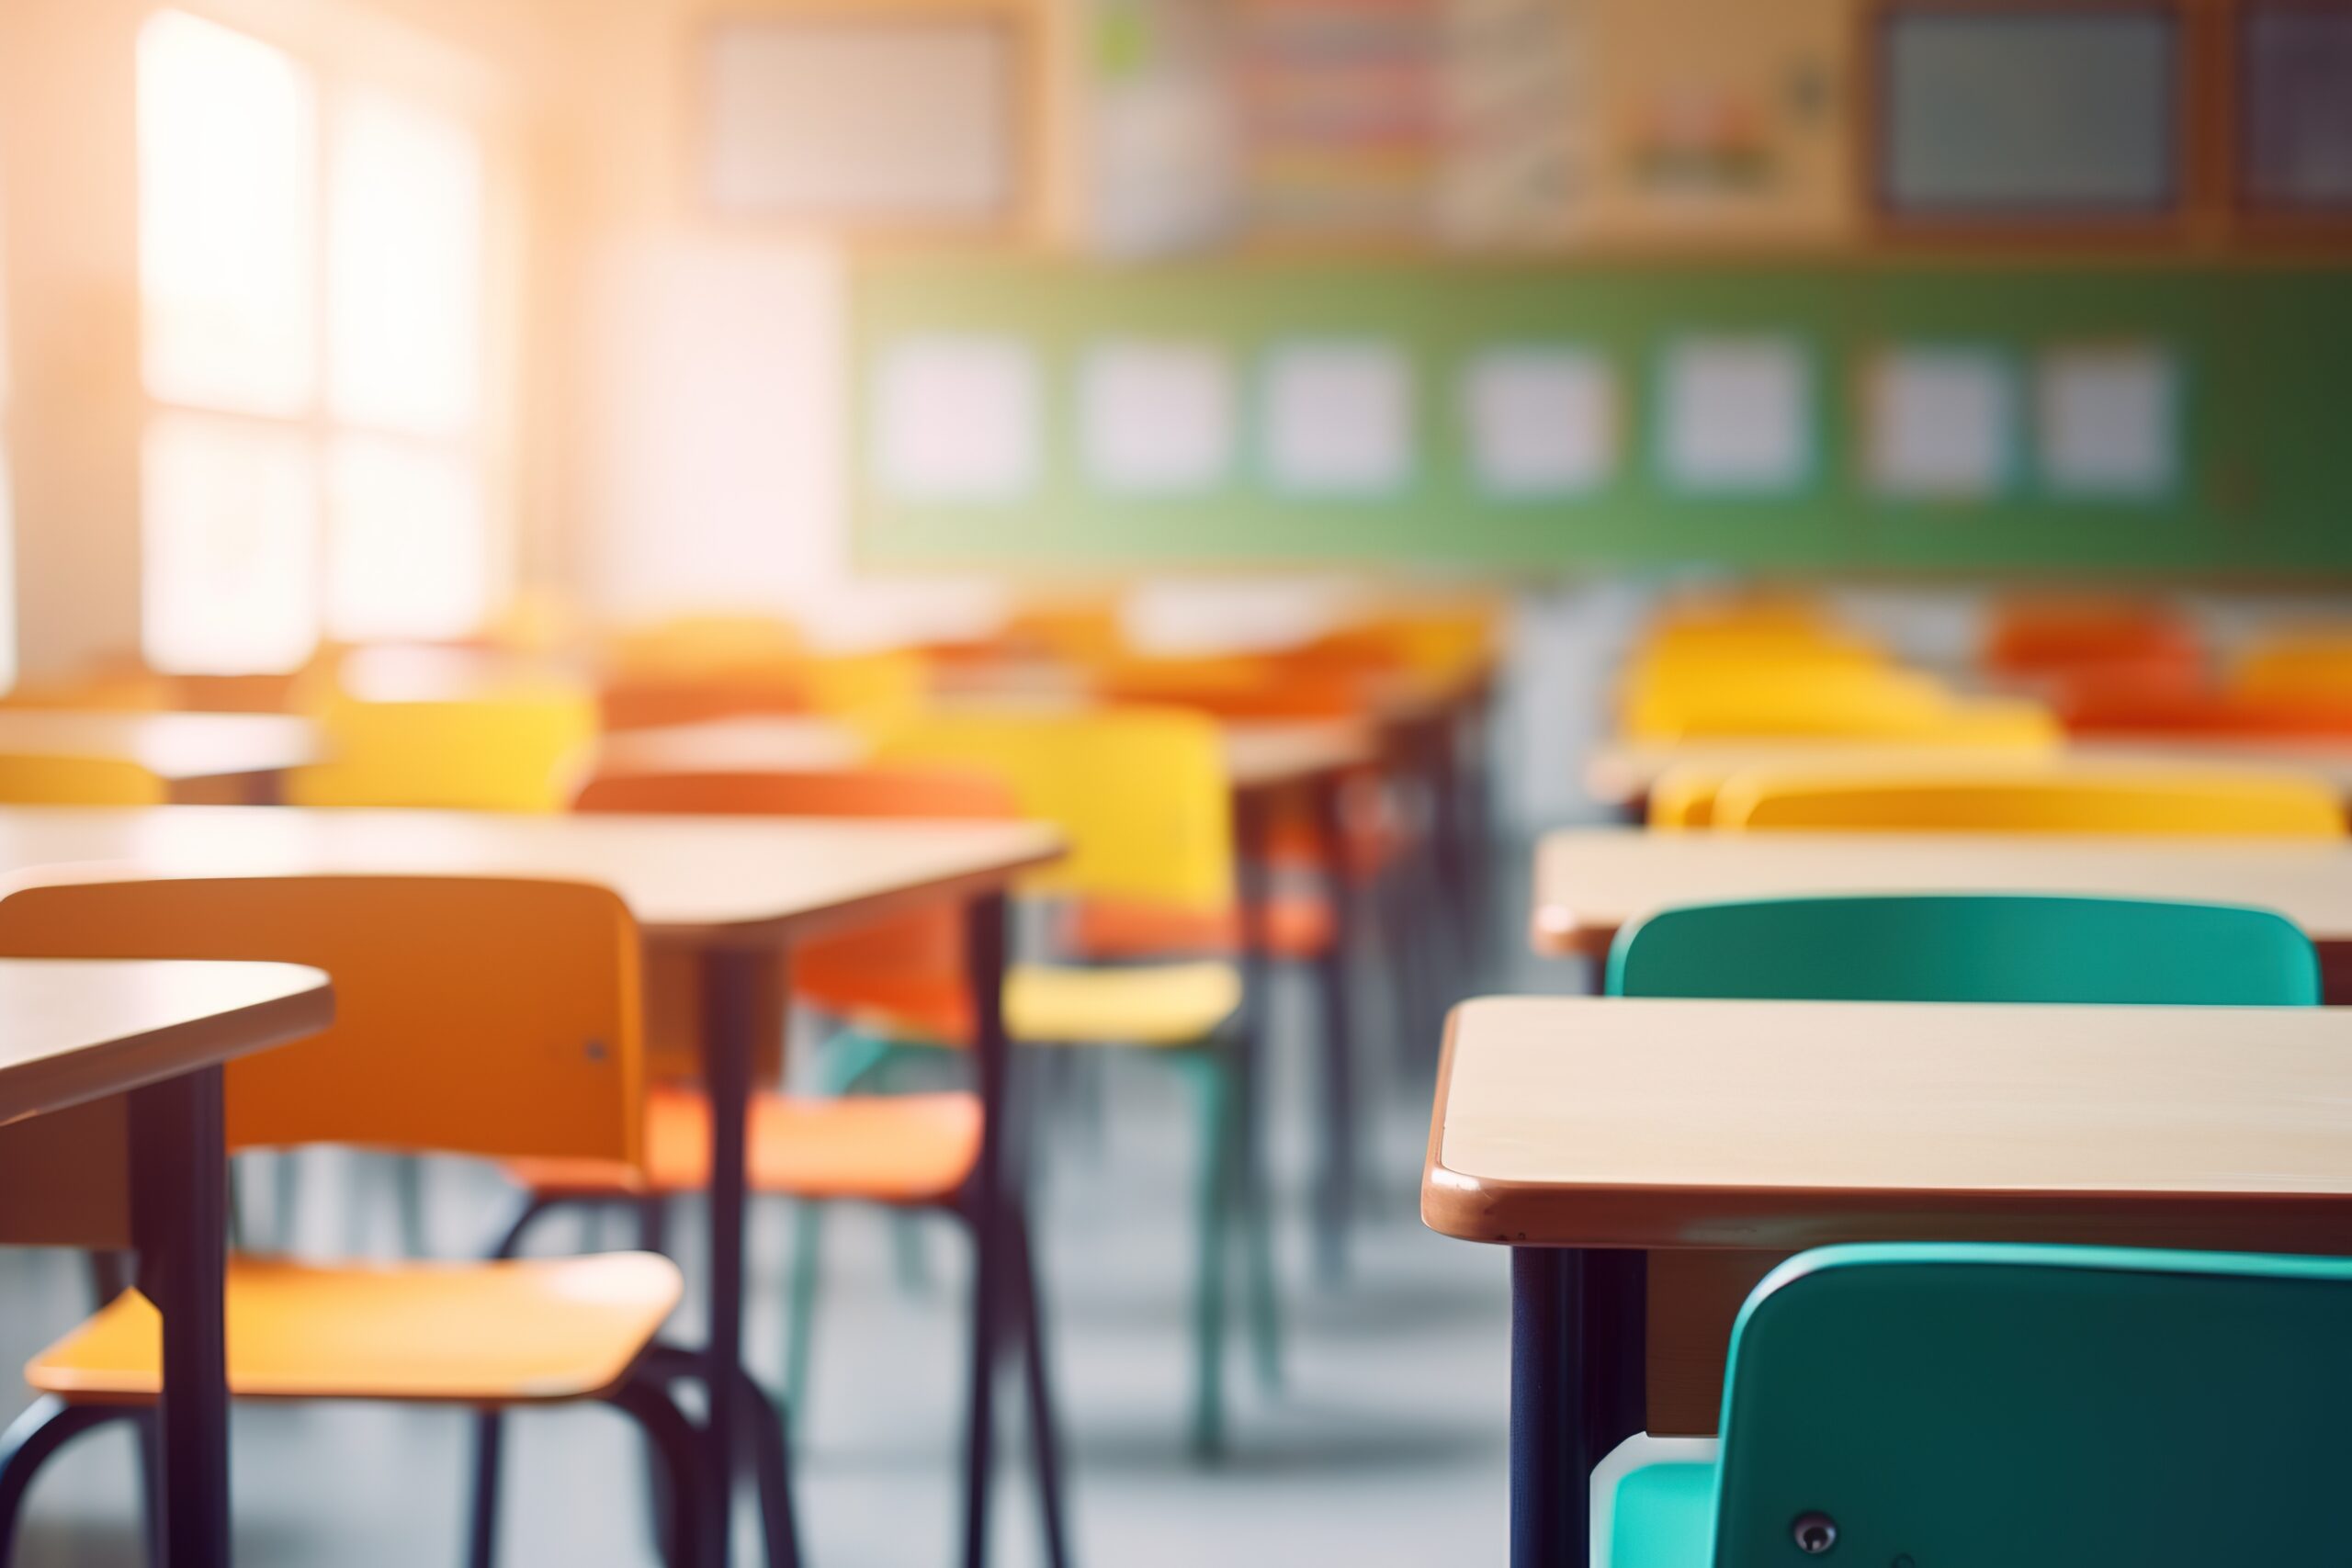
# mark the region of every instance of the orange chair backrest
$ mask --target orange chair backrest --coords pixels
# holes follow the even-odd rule
[[[591,781],[575,800],[575,810],[593,812],[1000,820],[1019,816],[1010,786],[991,774],[929,769],[875,768],[820,773],[605,773]],[[829,1011],[848,1016],[883,1014],[899,1027],[950,1043],[961,1042],[968,1031],[968,985],[961,910],[944,902],[886,917],[876,922],[798,945],[790,958],[790,982],[799,997]],[[700,1003],[693,965],[683,956],[657,950],[650,957],[648,975],[650,1059],[657,1080],[690,1080],[699,1073]]]
[[[2169,735],[2290,739],[2352,739],[2352,692],[2223,689],[2190,680],[2109,675],[2079,677],[2067,682],[2057,703],[2061,719],[2071,734],[2160,737]]]
[[[640,1159],[642,1071],[639,931],[621,899],[600,886],[514,879],[416,876],[302,877],[72,881],[25,887],[0,898],[0,953],[13,956],[276,961],[316,966],[333,979],[336,1021],[311,1040],[231,1062],[226,1072],[226,1122],[232,1147],[330,1143],[504,1157],[573,1157],[636,1163]]]
[[[2086,598],[2020,600],[1998,609],[1982,655],[1987,669],[2013,675],[2041,675],[2104,668],[2193,673],[2201,661],[2202,649],[2193,626],[2177,611],[2161,604],[2126,599]]]
[[[13,754],[0,757],[0,805],[151,806],[164,804],[169,795],[166,786],[157,775],[137,763],[121,758]]]

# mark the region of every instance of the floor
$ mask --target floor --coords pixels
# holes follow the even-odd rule
[[[1508,1282],[1501,1255],[1431,1236],[1417,1221],[1416,1187],[1427,1134],[1428,1082],[1378,1015],[1365,1038],[1382,1095],[1351,1272],[1337,1287],[1315,1283],[1304,1202],[1311,1148],[1303,995],[1278,995],[1273,1168],[1284,1201],[1281,1238],[1288,1317],[1283,1385],[1261,1392],[1237,1356],[1231,1457],[1204,1467],[1187,1455],[1191,1142],[1179,1087],[1140,1061],[1111,1064],[1096,1130],[1064,1123],[1049,1136],[1038,1227],[1070,1481],[1076,1556],[1088,1568],[1346,1561],[1354,1568],[1498,1560],[1503,1551]],[[964,1305],[959,1238],[941,1225],[926,1235],[927,1280],[902,1280],[886,1216],[847,1211],[831,1224],[814,1385],[798,1420],[798,1496],[811,1562],[939,1568],[956,1560]],[[458,1561],[467,1450],[461,1416],[366,1406],[244,1407],[235,1414],[238,1561],[248,1568],[297,1563],[390,1568]],[[503,1526],[505,1562],[588,1568],[652,1562],[636,1436],[616,1415],[587,1410],[536,1414],[516,1422]],[[32,1493],[18,1562],[31,1568],[109,1568],[141,1562],[129,1441],[102,1433],[53,1461]],[[298,1233],[309,1251],[390,1246],[393,1205],[380,1165],[327,1152],[306,1156]],[[13,1365],[74,1320],[85,1301],[82,1263],[71,1254],[0,1252],[0,1364]],[[1521,956],[1523,851],[1500,853],[1484,989],[1573,989],[1577,970]],[[488,1171],[449,1164],[430,1172],[435,1247],[457,1254],[496,1226],[509,1198]],[[752,1361],[773,1387],[781,1363],[781,1264],[786,1213],[754,1212]],[[1039,1560],[1017,1417],[1009,1418],[992,1561],[1015,1567]],[[563,1220],[543,1233],[550,1250],[584,1246],[586,1226]],[[696,1273],[693,1219],[675,1227],[690,1279]],[[738,1559],[757,1562],[746,1507]]]

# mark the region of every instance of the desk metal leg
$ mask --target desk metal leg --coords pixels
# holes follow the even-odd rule
[[[1585,1483],[1596,1457],[1586,1450],[1581,1416],[1585,1349],[1582,1290],[1584,1255],[1577,1250],[1521,1247],[1511,1253],[1512,1302],[1510,1464],[1511,1568],[1562,1568],[1580,1562],[1589,1546],[1589,1490]]]
[[[160,1532],[168,1568],[225,1568],[230,1561],[229,1427],[223,1314],[226,1249],[226,1171],[220,1070],[215,1066],[133,1091],[129,1100],[132,1164],[132,1225],[140,1260],[140,1285],[161,1314],[163,1384],[159,1408],[162,1518]]]
[[[1354,944],[1342,817],[1342,780],[1334,773],[1317,779],[1312,791],[1317,839],[1326,869],[1327,900],[1332,915],[1329,946],[1316,963],[1322,1036],[1325,1123],[1318,1224],[1317,1230],[1318,1274],[1329,1284],[1345,1278],[1357,1177],[1357,1122],[1353,1026],[1349,984]]]
[[[731,1562],[731,1526],[738,1434],[741,1431],[741,1370],[749,1082],[761,1032],[777,1021],[768,1003],[770,977],[780,965],[774,951],[711,949],[701,956],[701,987],[705,1018],[704,1070],[711,1120],[709,1279],[706,1450],[712,1475],[704,1495],[719,1500],[707,1557],[718,1568]]]

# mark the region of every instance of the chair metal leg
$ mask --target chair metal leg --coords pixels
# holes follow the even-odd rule
[[[787,1418],[796,1423],[803,1420],[808,1406],[815,1316],[820,1281],[823,1225],[823,1205],[813,1201],[798,1201],[793,1205],[786,1329],[784,1396]]]
[[[607,1402],[633,1417],[644,1432],[674,1504],[669,1509],[663,1558],[670,1568],[704,1568],[712,1559],[711,1526],[725,1531],[728,1522],[720,1500],[728,1494],[727,1478],[709,1476],[702,1461],[704,1444],[702,1435],[657,1381],[636,1374],[606,1396]]]
[[[470,1499],[467,1561],[469,1568],[493,1568],[496,1556],[497,1513],[501,1488],[504,1433],[503,1410],[492,1407],[481,1410],[475,1417],[472,1495]]]
[[[1224,1347],[1227,1292],[1226,1269],[1239,1131],[1234,1066],[1227,1052],[1214,1048],[1197,1056],[1203,1144],[1196,1206],[1197,1247],[1194,1337],[1196,1372],[1192,1445],[1196,1457],[1206,1461],[1221,1453],[1224,1441]]]
[[[999,1316],[1004,1294],[1001,1276],[1003,1260],[996,1234],[1001,1224],[995,1192],[986,1191],[973,1217],[974,1261],[970,1312],[970,1371],[967,1415],[964,1562],[967,1568],[981,1568],[986,1560],[994,1428],[994,1388],[1001,1334]]]
[[[415,1156],[397,1156],[392,1168],[403,1257],[419,1259],[430,1255],[425,1202],[424,1161]]]
[[[755,1487],[761,1509],[765,1561],[769,1568],[797,1568],[800,1560],[796,1517],[793,1503],[788,1420],[771,1397],[748,1374],[738,1370],[743,1391],[739,1403],[746,1422],[745,1437],[754,1465]]]
[[[45,1394],[28,1406],[0,1437],[0,1568],[8,1568],[13,1560],[17,1526],[27,1491],[39,1468],[59,1450],[80,1435],[113,1420],[131,1418],[145,1413],[138,1406],[73,1404]]]
[[[1261,1390],[1276,1392],[1282,1384],[1280,1311],[1272,1230],[1275,1205],[1264,1148],[1261,1078],[1252,1061],[1246,1060],[1237,1068],[1238,1132],[1233,1156],[1238,1168],[1229,1185],[1230,1201],[1238,1211],[1243,1250],[1242,1263],[1253,1365]]]
[[[1016,1327],[1023,1359],[1030,1438],[1048,1568],[1068,1568],[1069,1557],[1060,1450],[1040,1299],[1041,1291],[1025,1214],[1019,1209],[1017,1198],[1010,1201],[1002,1224],[1003,1242],[1010,1249],[1007,1272],[1016,1295]]]
[[[297,1236],[299,1164],[299,1151],[288,1148],[274,1151],[267,1156],[271,1172],[273,1187],[270,1221],[277,1251],[289,1254],[294,1250]]]

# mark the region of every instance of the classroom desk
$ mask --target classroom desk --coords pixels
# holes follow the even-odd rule
[[[1639,813],[1659,777],[1680,767],[1719,776],[1756,769],[1816,772],[1851,769],[1861,771],[2075,763],[2177,768],[2217,767],[2281,770],[2322,777],[2337,794],[2352,801],[2352,741],[2154,736],[2143,738],[2073,740],[2040,747],[1788,739],[1729,739],[1673,741],[1614,741],[1600,745],[1587,760],[1583,785],[1594,801],[1629,814]]]
[[[2352,841],[1979,833],[1650,831],[1621,828],[1560,830],[1544,835],[1537,846],[1532,942],[1540,954],[1600,957],[1621,926],[1667,906],[1750,897],[1851,893],[1959,892],[2048,892],[2230,903],[2270,908],[2291,918],[2318,945],[2329,1000],[2352,1000]]]
[[[1439,1077],[1421,1195],[1424,1222],[1443,1235],[1512,1247],[1511,1538],[1515,1568],[1585,1561],[1590,1467],[1633,1431],[1709,1430],[1736,1303],[1781,1253],[1830,1243],[1899,1240],[2001,1240],[2352,1254],[2352,1014],[2335,1010],[1918,1005],[1513,998],[1471,1000],[1453,1015]]]
[[[161,778],[175,800],[215,804],[266,803],[275,798],[278,778],[286,771],[322,761],[325,748],[316,726],[305,719],[280,715],[31,709],[0,709],[0,754],[88,757],[132,762]]]
[[[1303,802],[1335,863],[1331,882],[1332,942],[1315,968],[1319,1004],[1329,1021],[1324,1036],[1325,1142],[1319,1184],[1318,1263],[1328,1277],[1343,1272],[1355,1182],[1355,1079],[1345,960],[1353,948],[1356,922],[1347,884],[1337,869],[1342,782],[1349,772],[1378,759],[1377,738],[1360,726],[1344,722],[1221,719],[1219,726],[1232,795],[1238,901],[1246,919],[1261,914],[1267,893],[1266,865],[1273,820],[1286,799]],[[816,716],[766,716],[625,731],[600,741],[596,768],[622,773],[825,772],[859,766],[870,754],[866,743],[849,727]],[[1255,931],[1245,931],[1238,956],[1244,971],[1244,1039],[1258,1040],[1269,987],[1264,944]],[[1026,699],[1055,708],[1081,708],[1083,700],[1053,694]],[[994,698],[974,705],[1001,707],[1007,699]]]
[[[222,1309],[226,1242],[226,1170],[220,1072],[223,1062],[319,1032],[333,1019],[328,978],[314,969],[275,964],[5,960],[0,964],[0,1243],[138,1250],[139,1284],[161,1313],[163,1382],[158,1408],[165,1562],[225,1568],[230,1560],[228,1410]]]
[[[751,1066],[761,1041],[784,1026],[780,1002],[768,980],[792,943],[942,897],[969,900],[977,1039],[1001,1042],[1006,888],[1017,875],[1057,858],[1060,842],[1049,829],[1028,823],[909,823],[866,820],[513,815],[169,807],[151,809],[0,807],[0,872],[153,876],[340,874],[520,875],[571,879],[611,886],[631,908],[650,941],[695,953],[706,1008],[705,1069],[712,1122],[707,1430],[713,1475],[736,1476],[739,1378],[742,1334],[746,1133]],[[999,1171],[984,1160],[978,1177],[984,1198]]]

